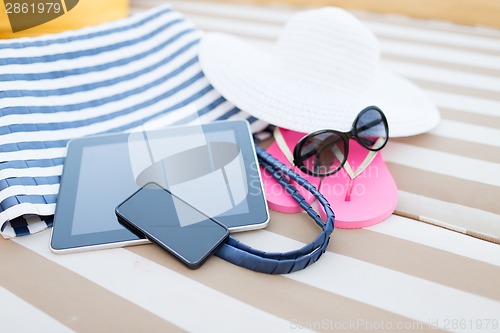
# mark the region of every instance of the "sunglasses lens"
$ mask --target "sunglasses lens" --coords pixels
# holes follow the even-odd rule
[[[386,142],[388,137],[387,128],[385,121],[381,112],[375,109],[369,109],[360,116],[356,124],[356,131],[358,139],[361,144],[368,149],[375,151],[380,149],[384,146]]]
[[[345,153],[346,145],[344,139],[336,133],[330,132],[324,132],[319,134],[311,136],[305,139],[300,151],[300,157],[303,163],[304,167],[314,174],[321,176],[325,176],[331,174],[340,168],[343,164],[345,160]]]

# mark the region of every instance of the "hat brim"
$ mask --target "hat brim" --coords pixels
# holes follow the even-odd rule
[[[377,69],[372,90],[362,94],[358,92],[302,80],[297,80],[291,75],[268,68],[269,55],[245,42],[228,34],[218,33],[207,33],[202,38],[199,50],[199,60],[203,71],[208,80],[219,93],[239,108],[255,117],[272,124],[299,132],[310,132],[320,129],[329,128],[341,130],[348,130],[359,111],[369,105],[378,105],[384,112],[389,122],[390,136],[396,137],[414,135],[428,131],[437,125],[440,119],[438,110],[426,95],[410,81],[382,69]]]

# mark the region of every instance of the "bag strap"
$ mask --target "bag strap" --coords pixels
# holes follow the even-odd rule
[[[216,255],[225,260],[237,265],[259,272],[271,274],[286,274],[303,269],[308,266],[317,261],[326,250],[329,242],[330,236],[334,229],[334,223],[335,215],[329,203],[317,189],[305,179],[279,161],[256,144],[255,148],[259,162],[285,189],[299,204],[304,210],[316,223],[323,231],[310,243],[297,250],[280,253],[278,252],[267,252],[255,249],[241,242],[230,236],[217,252]],[[322,221],[319,215],[304,198],[294,186],[290,183],[289,179],[294,181],[312,194],[318,201],[324,209],[326,214],[326,221]]]

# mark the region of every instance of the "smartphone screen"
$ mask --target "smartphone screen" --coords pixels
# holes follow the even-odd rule
[[[197,268],[216,250],[229,235],[228,229],[217,221],[203,214],[165,189],[154,183],[149,183],[140,189],[122,203],[116,209],[116,214],[123,225],[140,236],[145,236],[151,241],[159,245],[171,253],[192,269]]]

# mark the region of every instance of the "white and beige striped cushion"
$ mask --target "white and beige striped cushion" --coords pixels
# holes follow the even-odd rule
[[[393,331],[463,331],[497,332],[500,324],[500,249],[498,245],[400,216],[394,215],[382,223],[362,230],[335,230],[328,250],[318,263],[305,270],[284,276],[272,276],[251,272],[214,257],[198,270],[191,271],[155,246],[151,245],[59,256],[51,254],[48,248],[49,231],[10,240],[0,240],[0,320],[2,331],[20,331],[165,332],[180,331],[211,332],[241,332],[322,331],[367,331],[384,327]],[[377,32],[384,48],[384,63],[415,81],[433,95],[440,108],[445,121],[436,131],[418,137],[393,140],[384,155],[400,187],[400,211],[419,217],[426,216],[472,230],[498,235],[498,178],[489,177],[488,170],[498,169],[498,147],[486,140],[499,129],[498,85],[477,87],[487,82],[495,82],[500,76],[495,60],[500,58],[499,32],[480,28],[463,27],[361,13],[359,17]],[[291,9],[196,3],[174,0],[172,4],[204,29],[228,30],[265,43],[274,39]],[[302,214],[286,215],[273,212],[267,229],[238,235],[245,242],[263,249],[283,251],[309,241],[317,232]],[[482,134],[456,138],[463,128]],[[441,48],[455,56],[439,60]],[[136,2],[143,8],[159,1]],[[474,80],[454,79],[474,75]],[[484,60],[464,65],[478,57]]]

